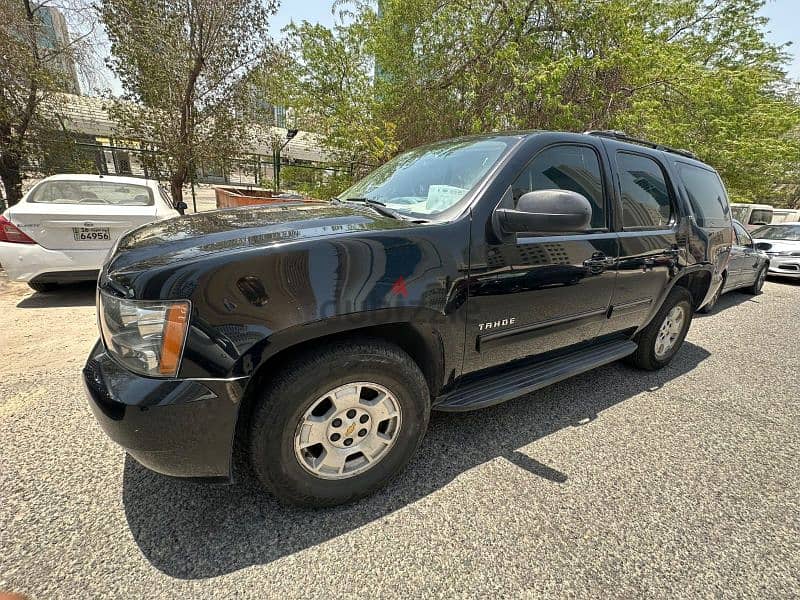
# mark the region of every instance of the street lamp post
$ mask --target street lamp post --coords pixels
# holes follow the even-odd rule
[[[280,179],[281,157],[281,152],[292,139],[297,135],[298,131],[297,129],[287,129],[286,139],[282,145],[275,151],[274,160],[275,195],[280,194]]]

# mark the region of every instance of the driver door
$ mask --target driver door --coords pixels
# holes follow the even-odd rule
[[[469,281],[469,302],[464,373],[492,367],[576,344],[598,336],[606,319],[616,280],[617,235],[610,230],[610,181],[607,160],[601,146],[592,139],[582,143],[561,143],[546,147],[533,156],[511,186],[515,204],[525,192],[547,189],[562,189],[578,192],[588,199],[592,207],[591,230],[575,234],[514,234],[499,242],[488,234],[484,223],[473,223],[473,258]]]

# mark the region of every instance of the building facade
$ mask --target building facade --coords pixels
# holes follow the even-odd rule
[[[39,45],[46,50],[52,57],[49,61],[61,77],[63,90],[68,93],[75,94],[81,93],[77,70],[72,54],[69,50],[71,42],[66,20],[62,12],[53,6],[38,6],[36,12],[41,21],[41,33]]]

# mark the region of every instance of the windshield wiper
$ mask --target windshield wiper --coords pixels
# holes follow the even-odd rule
[[[374,210],[380,214],[399,220],[408,220],[405,216],[398,212],[390,208],[384,203],[380,201],[368,198],[346,198],[344,202],[361,202]]]

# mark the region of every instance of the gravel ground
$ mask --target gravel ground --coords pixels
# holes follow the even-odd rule
[[[286,508],[249,486],[204,486],[158,476],[137,465],[103,435],[92,418],[79,383],[79,369],[96,335],[91,285],[45,295],[0,281],[0,326],[4,352],[0,378],[0,590],[24,592],[34,598],[339,597],[705,597],[791,598],[800,596],[800,438],[800,343],[800,285],[769,282],[761,296],[726,295],[713,315],[696,317],[686,344],[670,367],[658,373],[643,373],[616,364],[548,388],[527,398],[474,413],[434,416],[424,446],[406,472],[380,494],[345,508],[315,511]]]

